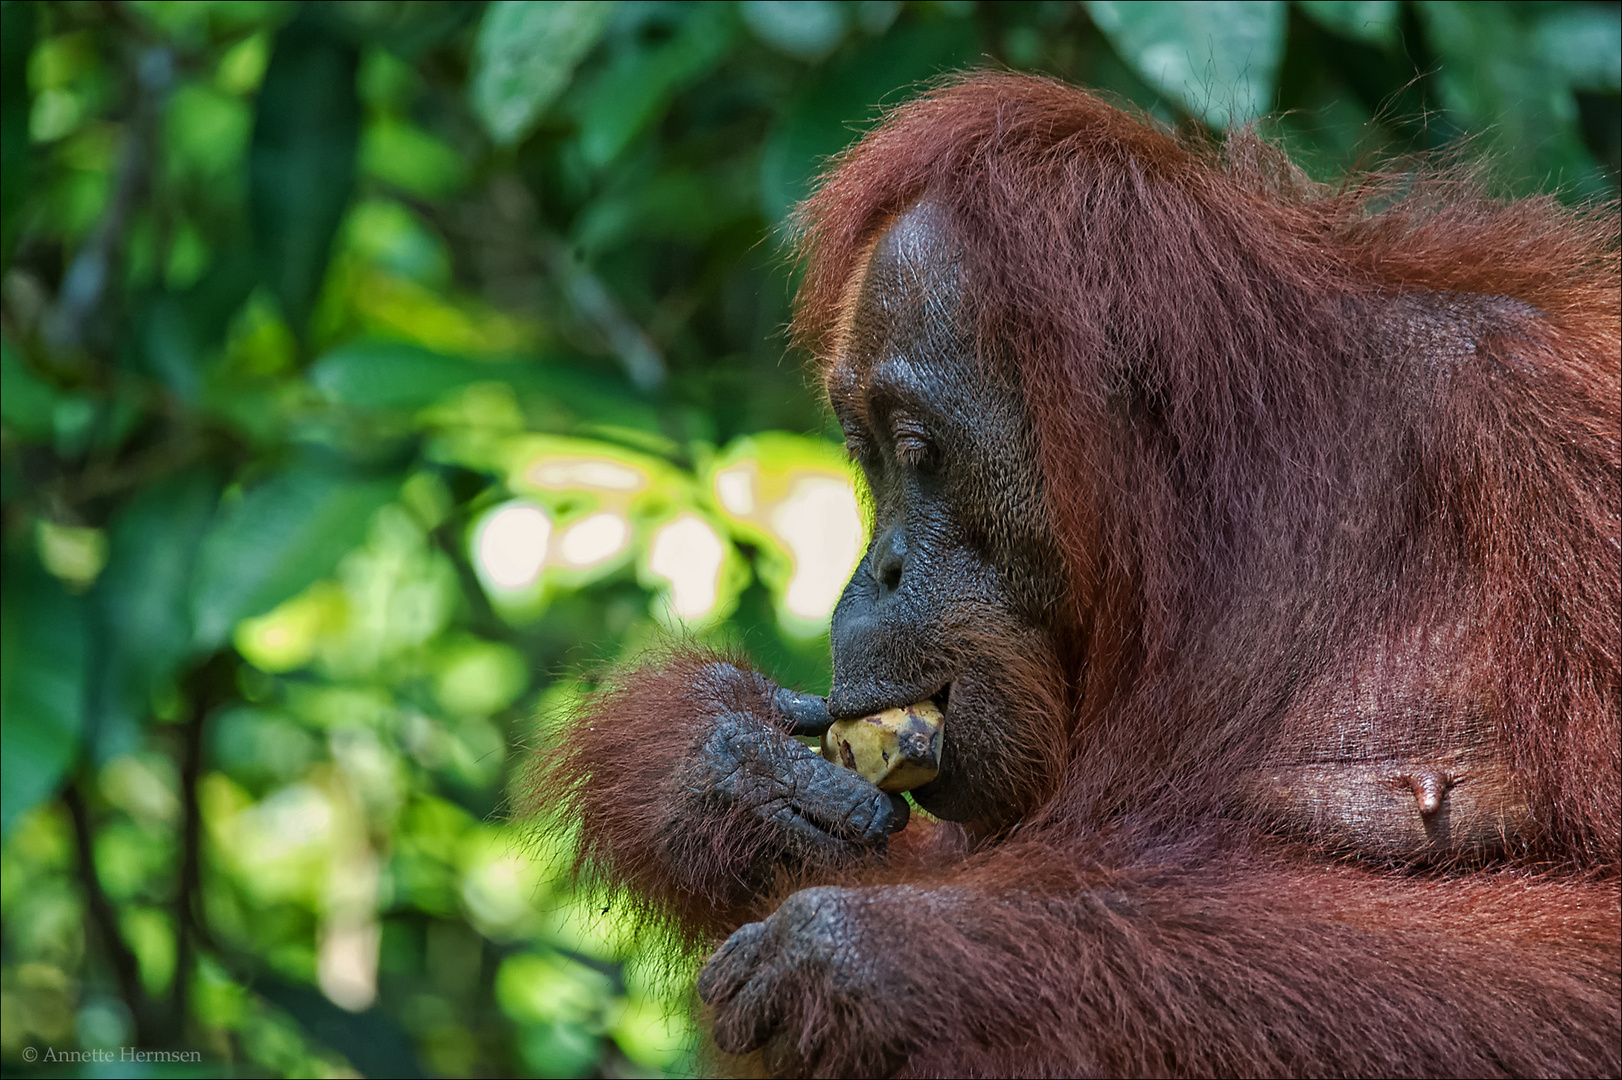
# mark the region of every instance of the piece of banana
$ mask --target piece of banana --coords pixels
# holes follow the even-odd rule
[[[901,708],[892,708],[860,719],[835,721],[823,736],[821,751],[826,760],[853,770],[886,792],[900,793],[920,786],[935,778],[940,768],[943,732],[943,716],[936,704],[926,700]]]

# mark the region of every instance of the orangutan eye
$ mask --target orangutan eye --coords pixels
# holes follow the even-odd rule
[[[847,455],[852,462],[859,464],[864,464],[870,462],[874,453],[874,445],[870,437],[861,428],[854,426],[845,428],[845,447]]]
[[[894,419],[894,447],[897,460],[904,466],[922,470],[932,469],[938,459],[935,444],[922,424],[910,417],[899,415]]]

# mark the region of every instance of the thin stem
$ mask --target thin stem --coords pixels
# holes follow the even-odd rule
[[[235,669],[229,653],[220,653],[194,672],[188,680],[192,710],[181,732],[179,771],[181,808],[180,839],[181,857],[175,901],[176,961],[171,993],[171,1012],[177,1037],[184,1039],[189,1019],[189,994],[194,957],[199,945],[209,948],[211,936],[203,932],[198,907],[201,897],[202,859],[202,832],[198,788],[203,766],[203,751],[207,721],[219,703],[229,697],[234,686]]]
[[[119,932],[117,910],[101,886],[94,862],[94,835],[87,806],[77,784],[69,784],[62,795],[72,820],[77,856],[77,873],[84,895],[90,923],[96,936],[101,939],[121,995],[130,1008],[135,1024],[137,1045],[158,1046],[158,1026],[152,1005],[141,982],[138,960]]]

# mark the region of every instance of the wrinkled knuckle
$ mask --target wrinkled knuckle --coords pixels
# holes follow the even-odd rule
[[[873,798],[863,797],[852,802],[846,809],[843,822],[854,831],[865,835],[870,829],[875,819],[878,809]]]
[[[761,923],[750,923],[742,927],[724,942],[702,967],[697,980],[697,990],[702,1001],[711,1005],[723,1002],[732,996],[750,968],[763,927]]]
[[[696,990],[702,1002],[707,1005],[713,1005],[721,996],[721,985],[723,981],[723,977],[713,960],[700,971],[696,984]]]
[[[702,783],[694,787],[695,793],[726,803],[732,803],[740,801],[751,787],[750,778],[737,763],[727,762],[718,762],[702,779]]]
[[[783,903],[774,917],[796,930],[802,932],[808,931],[824,932],[840,923],[847,904],[848,890],[838,886],[817,886],[797,891]]]
[[[697,748],[700,757],[710,762],[731,764],[737,762],[740,756],[734,738],[735,733],[727,727],[723,726],[712,730]]]

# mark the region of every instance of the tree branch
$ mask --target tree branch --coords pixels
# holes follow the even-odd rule
[[[545,263],[576,312],[599,333],[620,362],[632,384],[644,392],[655,390],[664,384],[667,375],[664,357],[645,330],[628,315],[604,283],[579,260],[573,257],[559,239],[547,233],[540,241]]]
[[[197,906],[201,893],[202,857],[201,817],[197,791],[203,764],[203,748],[207,721],[218,705],[229,696],[236,670],[229,652],[220,652],[194,672],[188,680],[192,708],[180,735],[179,783],[182,815],[180,826],[181,863],[178,874],[175,904],[176,960],[170,1007],[177,1038],[184,1040],[189,1018],[189,991],[193,958],[199,942],[207,949],[213,937],[199,933],[201,926]]]
[[[96,228],[74,257],[63,279],[57,304],[47,323],[47,337],[68,358],[88,347],[94,335],[92,325],[112,285],[131,221],[150,177],[159,111],[174,80],[175,56],[167,46],[152,46],[139,50],[136,59],[136,98],[125,130],[117,172],[108,205]]]
[[[102,941],[121,995],[130,1008],[135,1024],[137,1045],[145,1046],[159,1045],[160,1022],[141,982],[138,959],[124,940],[119,929],[116,909],[101,886],[94,862],[94,837],[87,806],[78,786],[75,782],[66,786],[62,796],[72,819],[77,857],[77,875],[84,893],[89,921]]]

